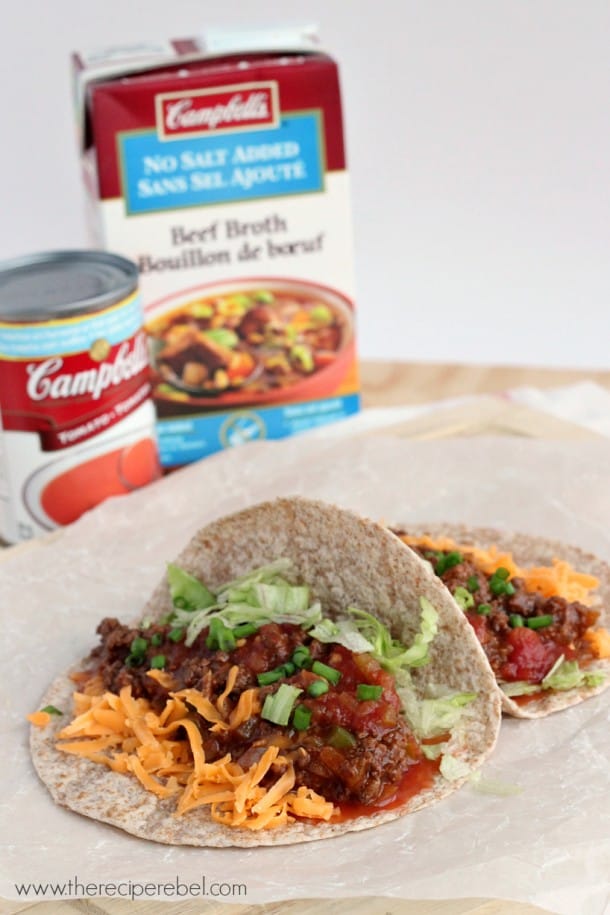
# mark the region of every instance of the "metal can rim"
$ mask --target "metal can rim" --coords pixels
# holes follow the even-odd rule
[[[2,303],[0,283],[0,321],[20,323],[28,321],[45,321],[73,317],[79,315],[98,312],[121,302],[137,290],[139,274],[135,263],[122,255],[95,249],[60,249],[21,256],[0,262],[0,277],[32,267],[65,263],[90,263],[117,267],[117,282],[115,287],[95,295],[62,304],[54,305],[48,309],[31,307],[11,309],[8,303]]]

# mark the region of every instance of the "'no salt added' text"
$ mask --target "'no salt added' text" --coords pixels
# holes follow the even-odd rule
[[[144,175],[137,181],[137,194],[142,199],[200,191],[233,188],[248,190],[256,186],[278,183],[290,183],[306,180],[308,175],[305,161],[300,157],[300,147],[298,143],[283,143],[243,146],[238,144],[233,150],[223,147],[202,151],[186,150],[178,154],[154,155],[144,156],[142,163]]]

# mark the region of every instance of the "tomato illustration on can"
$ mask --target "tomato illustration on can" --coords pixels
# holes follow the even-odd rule
[[[150,395],[150,367],[135,265],[127,259],[102,251],[63,251],[31,256],[0,264],[0,413],[2,433],[0,443],[0,536],[11,542],[32,537],[73,521],[111,495],[125,494],[159,477],[160,472],[155,435],[155,417]]]

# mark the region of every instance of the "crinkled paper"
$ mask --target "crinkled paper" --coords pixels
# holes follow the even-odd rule
[[[27,714],[36,709],[49,681],[91,650],[97,621],[105,615],[134,619],[163,572],[165,563],[181,549],[198,527],[218,516],[277,495],[301,494],[332,501],[380,520],[412,522],[444,520],[489,525],[563,539],[610,559],[610,445],[606,442],[567,443],[506,439],[468,439],[415,443],[378,434],[345,438],[316,433],[280,443],[258,443],[202,461],[132,496],[109,501],[54,538],[14,551],[0,566],[0,604],[2,619],[0,686],[3,778],[0,784],[0,897],[17,898],[15,883],[78,880],[82,883],[171,880],[246,883],[248,904],[298,897],[390,896],[415,899],[487,896],[528,901],[565,915],[603,913],[610,897],[610,692],[541,721],[504,720],[496,751],[483,769],[482,777],[519,791],[508,795],[483,793],[471,784],[437,805],[384,826],[319,843],[250,850],[208,850],[152,844],[55,806],[29,759]]]

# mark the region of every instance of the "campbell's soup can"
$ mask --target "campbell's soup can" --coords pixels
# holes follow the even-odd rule
[[[20,258],[0,265],[0,536],[10,542],[31,538],[72,522],[108,497],[131,492],[161,476],[154,428],[155,418],[150,393],[150,369],[136,265],[125,258],[101,251],[61,251]]]

